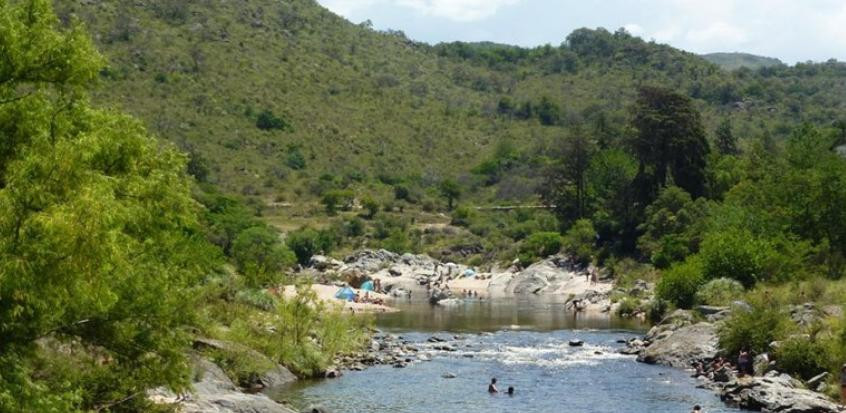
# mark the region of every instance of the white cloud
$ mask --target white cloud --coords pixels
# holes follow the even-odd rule
[[[334,12],[343,16],[349,17],[358,11],[365,10],[376,5],[393,5],[410,8],[424,15],[445,18],[456,21],[463,22],[480,21],[497,13],[502,7],[515,4],[522,0],[324,0],[320,3]]]
[[[630,23],[623,26],[623,27],[628,33],[637,36],[643,35],[644,31],[643,27],[637,24],[633,23]]]
[[[394,0],[397,4],[409,7],[428,15],[447,18],[452,20],[465,22],[481,20],[493,15],[502,7],[515,4],[521,0]]]

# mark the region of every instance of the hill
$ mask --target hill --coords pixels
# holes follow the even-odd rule
[[[744,67],[752,69],[758,69],[767,67],[780,66],[785,64],[779,60],[780,59],[735,52],[733,53],[715,53],[703,54],[702,57],[706,60],[728,70],[735,70]]]
[[[632,36],[623,31],[579,29],[558,46],[546,46],[529,49],[503,45],[454,43],[431,46],[410,40],[399,31],[382,32],[348,22],[309,0],[241,0],[225,1],[56,2],[57,12],[65,22],[75,16],[85,22],[110,64],[95,95],[100,104],[118,106],[144,120],[151,131],[192,153],[194,174],[230,192],[243,194],[262,204],[316,199],[329,189],[350,188],[383,197],[393,194],[392,186],[401,183],[424,198],[437,196],[436,185],[445,178],[456,178],[476,202],[499,202],[504,199],[524,200],[534,196],[537,167],[556,140],[578,125],[606,143],[626,139],[630,105],[638,85],[661,83],[694,98],[709,131],[730,117],[741,140],[765,135],[780,139],[800,122],[829,122],[843,113],[845,95],[834,92],[846,86],[846,66],[834,63],[765,68],[728,74],[699,56]],[[500,180],[489,185],[470,171],[503,145],[514,147],[521,161]]]

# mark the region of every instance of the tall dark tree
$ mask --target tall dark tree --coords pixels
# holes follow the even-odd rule
[[[587,136],[580,127],[576,127],[566,138],[561,140],[554,153],[555,159],[546,172],[546,181],[541,192],[542,199],[549,204],[556,205],[556,210],[563,224],[569,224],[576,220],[587,216],[587,173],[592,157],[596,150],[595,145]]]
[[[716,138],[715,143],[718,152],[723,155],[736,155],[739,151],[737,145],[737,139],[734,135],[731,120],[727,118],[717,127],[715,134]]]
[[[682,188],[695,198],[703,195],[705,188],[705,167],[709,147],[700,114],[695,108],[691,99],[666,88],[656,87],[642,87],[639,92],[634,111],[633,125],[638,132],[631,142],[632,148],[640,163],[637,182],[640,186],[643,201],[652,202],[661,188],[671,180],[676,185]]]

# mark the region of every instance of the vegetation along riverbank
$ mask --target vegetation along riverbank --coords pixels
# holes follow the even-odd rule
[[[757,395],[777,387],[780,407],[813,404],[835,412],[846,349],[846,208],[846,64],[835,61],[727,69],[696,55],[634,36],[625,30],[578,29],[557,45],[526,48],[487,43],[420,44],[400,32],[347,22],[311,0],[193,1],[99,1],[0,0],[0,412],[94,412],[237,411],[239,404],[270,412],[289,409],[260,394],[295,379],[336,375],[339,367],[361,367],[363,356],[385,347],[384,364],[404,364],[414,350],[373,330],[372,314],[393,311],[394,301],[423,299],[441,307],[505,296],[560,297],[561,311],[637,317],[660,325],[632,348],[644,360],[695,369],[730,402],[745,408],[800,412],[803,408],[775,409]],[[755,360],[755,376],[739,379],[712,366],[719,356],[736,364],[741,353]],[[686,337],[680,330],[695,333],[696,354],[667,359],[662,340]]]

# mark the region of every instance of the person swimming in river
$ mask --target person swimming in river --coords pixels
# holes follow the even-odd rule
[[[507,390],[507,394],[510,396],[514,396],[515,390],[513,386],[509,386]]]
[[[702,413],[702,410],[700,406],[699,405],[695,405],[691,413]]]
[[[488,393],[493,394],[498,393],[498,390],[496,386],[497,380],[496,378],[492,378],[491,381],[491,382],[488,387]]]

